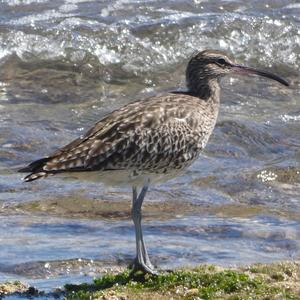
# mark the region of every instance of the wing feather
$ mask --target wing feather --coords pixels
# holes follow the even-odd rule
[[[83,136],[75,140],[54,152],[47,157],[34,162],[27,167],[20,170],[22,172],[32,172],[24,179],[28,181],[34,180],[47,175],[62,172],[133,168],[138,169],[165,168],[168,164],[179,165],[194,158],[190,156],[191,148],[197,146],[197,138],[195,135],[195,129],[187,119],[192,118],[195,124],[195,116],[188,115],[171,101],[174,95],[166,97],[153,97],[141,102],[135,102],[111,113],[105,117],[100,121]],[[186,103],[181,107],[187,107]]]

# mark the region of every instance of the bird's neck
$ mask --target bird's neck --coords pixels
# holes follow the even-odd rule
[[[189,92],[192,96],[197,97],[205,101],[210,102],[219,102],[220,94],[220,87],[217,79],[213,78],[215,79],[199,80],[199,82],[187,83]]]

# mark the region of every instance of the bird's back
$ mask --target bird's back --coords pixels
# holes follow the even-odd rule
[[[32,173],[24,179],[30,181],[52,174],[67,172],[98,171],[126,171],[135,176],[148,173],[169,175],[174,171],[182,169],[192,163],[206,143],[211,133],[216,121],[218,110],[218,105],[210,103],[184,93],[169,94],[150,98],[129,104],[109,114],[91,128],[86,134],[48,156],[32,163],[27,167],[19,171]]]

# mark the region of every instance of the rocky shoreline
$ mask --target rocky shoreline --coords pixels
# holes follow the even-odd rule
[[[130,276],[127,270],[108,273],[94,280],[93,283],[83,283],[79,285],[68,284],[63,288],[59,288],[50,293],[46,293],[24,283],[18,281],[12,282],[0,283],[0,299],[10,296],[14,296],[14,299],[32,299],[36,297],[45,297],[48,299],[101,299],[106,300],[129,299],[210,299],[271,299],[300,299],[300,261],[286,261],[269,264],[256,264],[234,268],[227,268],[211,265],[203,265],[193,268],[187,268],[164,272],[160,275],[155,277],[139,274]]]

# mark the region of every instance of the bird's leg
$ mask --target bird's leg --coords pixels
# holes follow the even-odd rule
[[[151,262],[149,257],[148,254],[143,237],[143,233],[141,227],[141,221],[142,217],[141,212],[142,203],[148,189],[148,185],[142,189],[142,190],[139,196],[140,199],[137,198],[137,194],[136,189],[137,188],[133,187],[133,193],[136,200],[136,210],[139,211],[139,216],[138,220],[140,229],[140,237],[142,249],[143,258],[146,265],[153,269],[154,267]]]
[[[149,184],[145,184],[138,196],[136,187],[133,187],[133,191],[132,212],[132,218],[135,226],[136,242],[136,250],[137,252],[136,257],[133,263],[133,271],[141,270],[147,273],[156,274],[153,266],[150,261],[145,245],[143,238],[142,230],[141,225],[141,220],[142,216],[141,213],[141,209],[143,201],[148,189]]]

